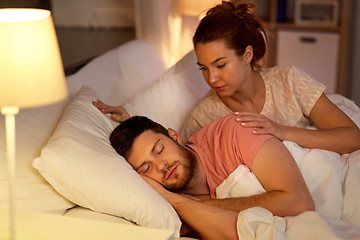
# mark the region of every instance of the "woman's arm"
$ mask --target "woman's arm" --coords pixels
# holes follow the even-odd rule
[[[336,152],[340,154],[349,153],[354,151],[360,148],[360,130],[352,120],[340,109],[334,104],[323,94],[322,94],[310,113],[309,118],[319,130],[312,130],[281,125],[272,121],[264,116],[259,114],[246,112],[236,113],[239,117],[238,121],[245,127],[256,127],[261,128],[253,134],[271,134],[281,140],[287,140],[295,142],[303,147],[310,148],[316,148],[328,150]]]
[[[310,130],[287,127],[284,127],[284,139],[293,141],[304,147],[311,148],[317,148],[334,151],[343,154],[352,152],[360,148],[360,130],[352,120],[323,94],[322,94],[310,113],[309,117],[317,128],[319,130]]]

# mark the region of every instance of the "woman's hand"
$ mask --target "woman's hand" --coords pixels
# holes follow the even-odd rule
[[[280,140],[285,140],[284,137],[284,130],[283,126],[273,121],[261,114],[260,114],[249,112],[241,111],[243,112],[235,112],[236,117],[237,115],[236,121],[238,122],[244,127],[259,128],[255,130],[252,133],[261,135],[262,134],[270,134],[276,137]]]
[[[110,113],[111,114],[110,118],[114,121],[121,123],[130,118],[131,117],[127,111],[121,106],[111,106],[104,103],[100,100],[96,100],[98,101],[93,101],[93,105],[96,107],[104,114]]]

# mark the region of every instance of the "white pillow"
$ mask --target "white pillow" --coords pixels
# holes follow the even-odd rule
[[[160,75],[166,71],[167,66],[162,58],[156,51],[154,47],[144,40],[137,39],[126,43],[99,56],[94,59],[74,74],[67,78],[69,93],[72,98],[84,84],[95,90],[100,98],[106,103],[112,105],[120,105],[137,93],[145,88],[157,79]]]
[[[34,158],[39,156],[42,148],[54,131],[61,116],[64,107],[68,100],[65,100],[59,103],[37,108],[20,109],[20,112],[15,116],[16,136],[16,170],[15,177],[16,195],[15,193],[17,208],[32,211],[48,213],[64,214],[67,209],[75,205],[68,201],[55,191],[40,175],[36,170],[31,167],[31,163]],[[0,207],[8,207],[8,185],[6,153],[5,128],[5,117],[0,114]]]
[[[181,126],[189,112],[201,97],[205,95],[209,88],[202,76],[201,72],[196,64],[196,58],[193,50],[191,51],[166,72],[148,88],[129,100],[123,105],[130,115],[141,115],[146,116],[166,127],[170,127],[178,131],[180,130]]]
[[[33,165],[50,184],[63,196],[73,202],[83,207],[107,214],[123,217],[142,226],[172,230],[179,235],[181,223],[179,218],[172,206],[144,181],[121,156],[117,154],[110,144],[109,135],[117,124],[111,120],[92,105],[92,100],[98,99],[96,93],[89,87],[84,86],[66,108],[57,129],[41,152],[41,156],[33,161]]]

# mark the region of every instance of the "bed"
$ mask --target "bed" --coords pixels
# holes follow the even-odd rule
[[[209,89],[195,63],[196,59],[193,50],[172,66],[168,66],[152,46],[144,40],[132,40],[95,58],[78,71],[66,78],[70,96],[60,103],[39,108],[22,109],[16,117],[17,140],[16,195],[18,208],[37,212],[125,224],[134,224],[144,227],[166,229],[174,232],[174,239],[186,239],[180,236],[181,221],[172,207],[138,175],[131,168],[110,146],[108,136],[117,123],[111,121],[109,117],[100,113],[90,102],[99,98],[110,105],[124,105],[131,115],[145,115],[168,127],[179,131],[189,111]],[[314,199],[317,211],[304,213],[295,217],[280,218],[259,207],[249,209],[239,213],[237,229],[239,238],[247,239],[360,239],[360,150],[342,156],[332,152],[315,149],[305,149],[292,142],[283,142],[297,162]],[[246,169],[238,168],[218,189],[218,197],[244,196],[264,191],[256,178]],[[5,135],[1,133],[0,157],[0,207],[7,207],[7,189]],[[338,95],[331,95],[330,98],[360,126],[360,109],[350,100]],[[4,133],[4,119],[2,115],[0,130]]]

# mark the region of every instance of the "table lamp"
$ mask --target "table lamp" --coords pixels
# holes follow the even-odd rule
[[[15,116],[21,108],[37,107],[58,102],[66,98],[68,93],[60,54],[55,30],[50,11],[37,9],[17,9],[0,9],[0,102],[1,112],[5,117],[7,158],[8,164],[9,202],[9,231],[10,239],[16,239],[15,179]]]

